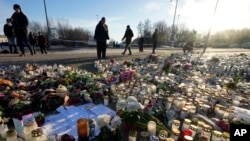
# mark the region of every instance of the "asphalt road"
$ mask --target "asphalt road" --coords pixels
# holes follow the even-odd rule
[[[81,69],[85,69],[89,71],[96,71],[94,67],[94,61],[97,60],[96,49],[95,47],[70,47],[56,46],[52,46],[48,52],[48,54],[41,54],[38,48],[37,47],[37,52],[35,55],[31,56],[29,52],[30,51],[26,51],[27,56],[25,57],[21,57],[17,54],[0,54],[0,64],[1,66],[12,65],[23,65],[27,63],[46,64],[59,64],[73,66],[77,67]],[[121,48],[107,48],[107,59],[111,58],[115,58],[117,60],[125,60],[135,58],[144,58],[152,53],[152,48],[144,48],[144,52],[139,52],[139,49],[137,47],[133,47],[132,50],[132,55],[123,55],[121,53],[125,49]],[[216,49],[208,48],[205,53],[214,54],[232,54],[243,53],[250,54],[250,50],[248,49]],[[182,53],[182,49],[178,48],[172,48],[165,46],[161,46],[156,49],[156,54],[165,55],[169,54],[170,53]],[[201,52],[203,50],[201,49],[196,49],[193,51],[197,52]],[[128,54],[128,50],[127,53]]]

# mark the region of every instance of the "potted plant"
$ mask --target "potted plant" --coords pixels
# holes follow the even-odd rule
[[[136,98],[132,96],[129,96],[127,100],[127,103],[126,108],[122,108],[118,111],[118,115],[121,117],[124,127],[126,131],[133,130],[135,130],[136,126],[136,123],[139,119],[140,121],[140,110],[139,112],[140,106]],[[118,104],[119,106],[119,101]]]
[[[97,125],[99,126],[100,130],[100,132],[98,136],[97,137],[98,140],[101,141],[110,141],[110,137],[112,136],[112,133],[109,127],[108,127],[110,120],[110,115],[104,114],[103,115],[99,115],[97,118]]]

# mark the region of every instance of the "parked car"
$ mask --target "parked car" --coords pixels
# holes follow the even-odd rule
[[[127,45],[126,44],[125,42],[122,42],[118,44],[118,47],[123,48]]]
[[[96,40],[95,42],[94,37],[89,37],[87,44],[88,42],[88,46],[96,46]]]

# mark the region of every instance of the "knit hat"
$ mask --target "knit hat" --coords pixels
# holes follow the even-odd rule
[[[16,9],[21,9],[20,5],[16,4],[14,4],[13,7],[14,11]]]

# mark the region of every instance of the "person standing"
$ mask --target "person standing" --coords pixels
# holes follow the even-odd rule
[[[108,31],[108,27],[105,23],[106,21],[105,17],[102,17],[102,18],[96,26],[95,30],[94,39],[96,40],[97,46],[97,55],[98,59],[106,59],[106,55],[107,41],[109,38]]]
[[[11,18],[7,18],[6,20],[6,24],[4,26],[4,33],[8,40],[9,47],[10,53],[16,53],[18,54],[17,48],[16,45],[16,40],[14,30],[14,26],[12,24],[12,20]],[[14,52],[13,52],[12,47],[14,47]]]
[[[126,52],[128,48],[129,51],[129,55],[133,55],[132,54],[130,46],[132,39],[133,35],[133,31],[131,29],[129,25],[127,25],[127,28],[124,35],[122,39],[122,42],[126,37],[125,43],[126,43],[125,47],[124,52],[122,52],[123,56]]]
[[[47,54],[46,47],[47,40],[46,39],[45,35],[44,35],[40,32],[39,31],[38,38],[38,44],[40,48],[42,55],[43,53]]]
[[[139,48],[139,52],[143,52],[143,49],[144,39],[145,38],[141,37],[138,42]]]
[[[152,37],[153,43],[153,48],[152,52],[154,55],[155,51],[156,47],[157,47],[158,39],[158,29],[155,29],[155,30]]]
[[[15,11],[12,15],[14,29],[17,41],[17,44],[20,48],[21,52],[20,56],[26,56],[24,48],[24,46],[27,46],[29,49],[32,56],[33,54],[33,52],[30,45],[28,41],[28,23],[29,25],[28,19],[25,14],[21,11],[21,7],[17,4],[15,4],[14,3],[13,8]]]
[[[35,55],[36,53],[35,47],[37,43],[36,34],[35,36],[34,32],[30,32],[29,35],[29,42],[34,52]]]

